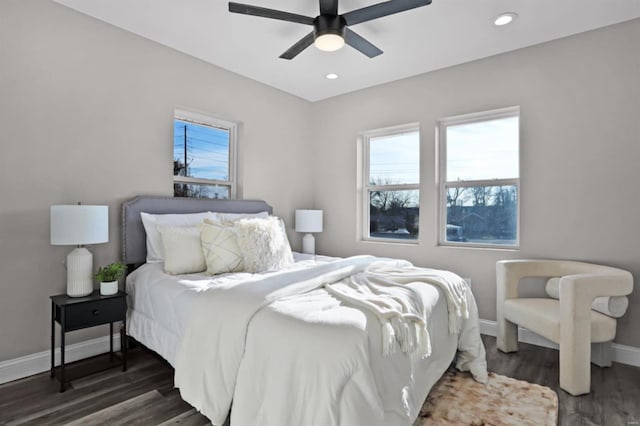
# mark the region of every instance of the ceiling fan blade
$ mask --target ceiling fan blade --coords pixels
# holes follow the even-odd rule
[[[346,13],[342,15],[348,25],[353,25],[386,16],[394,14],[415,8],[425,6],[431,4],[432,0],[392,0],[369,6]]]
[[[375,57],[383,53],[383,51],[353,31],[346,27],[345,32],[345,42],[352,47],[364,54],[370,58]]]
[[[280,56],[280,58],[285,59],[291,60],[295,57],[314,42],[314,34],[315,33],[311,32],[301,39]]]
[[[338,14],[338,0],[320,0],[320,14],[323,15],[334,15],[334,16]]]
[[[249,15],[268,18],[281,20],[303,24],[309,25],[313,25],[314,18],[282,11],[244,4],[229,2],[228,6],[229,8],[229,12]]]

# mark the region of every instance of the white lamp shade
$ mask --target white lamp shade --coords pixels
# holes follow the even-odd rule
[[[82,245],[104,243],[108,242],[108,206],[84,205],[55,205],[50,207],[50,241],[52,245]]]
[[[323,231],[323,210],[296,210],[295,217],[295,228],[296,232],[312,233],[319,232]]]

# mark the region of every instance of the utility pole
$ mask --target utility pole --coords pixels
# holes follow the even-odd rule
[[[184,175],[185,177],[188,176],[187,165],[187,126],[185,123],[184,128]]]

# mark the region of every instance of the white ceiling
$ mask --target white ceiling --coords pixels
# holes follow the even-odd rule
[[[640,17],[640,0],[434,0],[431,5],[350,27],[355,31],[383,50],[384,54],[370,59],[348,46],[336,52],[322,52],[311,46],[291,61],[277,58],[280,54],[309,32],[312,27],[294,23],[229,13],[226,0],[54,0],[59,3],[106,22],[221,67],[306,99],[314,101],[375,85],[532,45],[624,21]],[[277,9],[314,17],[319,13],[318,0],[235,0],[244,3]],[[339,0],[339,14],[383,1],[379,0]],[[520,16],[513,23],[504,27],[493,26],[493,18],[503,12],[515,12]],[[326,80],[326,73],[338,73],[338,80]]]

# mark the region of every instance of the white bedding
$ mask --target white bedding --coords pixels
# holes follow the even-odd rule
[[[414,283],[409,285],[419,293],[425,308],[432,349],[432,355],[425,359],[400,353],[382,357],[380,322],[369,312],[346,306],[322,289],[278,298],[273,303],[265,304],[252,315],[238,353],[237,346],[219,339],[225,334],[215,324],[211,324],[210,354],[219,359],[203,361],[225,365],[235,362],[235,367],[219,369],[197,392],[183,397],[206,414],[214,424],[223,424],[233,397],[232,425],[412,425],[429,390],[450,364],[459,345],[470,350],[478,350],[477,324],[461,333],[467,337],[458,342],[458,336],[449,334],[446,303],[442,291],[431,285]],[[198,302],[218,292],[205,290],[237,287],[241,282],[288,273],[254,274],[231,274],[213,278],[199,275],[176,277],[165,275],[160,264],[147,264],[132,273],[126,282],[130,298],[129,334],[176,365],[178,350],[189,327],[191,315]],[[222,324],[233,315],[221,306],[209,316]],[[295,262],[292,269],[303,269],[332,259],[319,257],[317,261],[307,260]],[[191,380],[183,374],[189,368],[176,371],[177,384]],[[470,316],[477,319],[476,306],[472,303]],[[204,358],[189,354],[195,364]],[[228,324],[221,329],[235,329]]]

